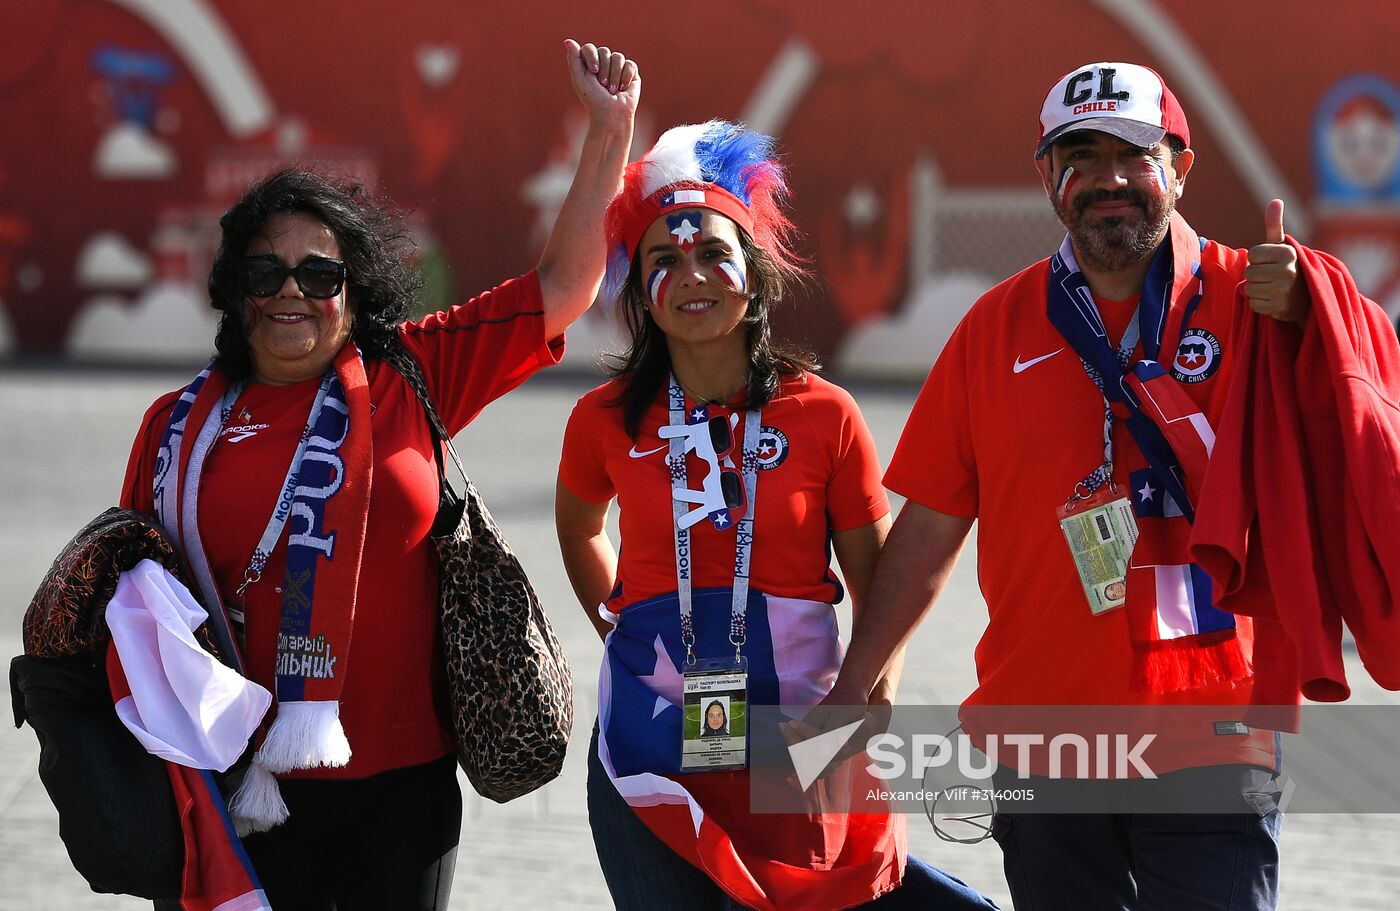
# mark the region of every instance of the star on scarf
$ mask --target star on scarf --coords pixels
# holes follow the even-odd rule
[[[1150,481],[1145,481],[1143,487],[1137,491],[1141,496],[1142,502],[1147,502],[1152,500],[1155,494],[1155,489],[1150,486]]]

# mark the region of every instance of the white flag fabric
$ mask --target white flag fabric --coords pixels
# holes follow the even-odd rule
[[[199,644],[193,633],[208,617],[186,588],[160,564],[147,558],[122,575],[106,611],[106,620],[131,693],[115,703],[118,717],[149,752],[171,762],[191,768],[225,771],[238,759],[271,704],[271,693],[223,664]]]

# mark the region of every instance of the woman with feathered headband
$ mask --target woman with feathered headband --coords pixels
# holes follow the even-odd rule
[[[833,909],[854,907],[995,908],[957,880],[907,857],[904,819],[883,812],[754,814],[749,811],[749,705],[816,705],[829,689],[841,662],[834,607],[843,592],[828,564],[833,547],[857,606],[890,523],[872,438],[850,394],[815,375],[811,357],[773,341],[769,316],[789,285],[803,277],[785,204],[785,179],[770,137],[715,120],[670,129],[643,159],[630,165],[605,222],[610,259],[605,287],[629,330],[630,346],[613,360],[612,380],[581,398],[566,426],[555,513],[564,561],[576,593],[606,642],[599,696],[599,731],[590,752],[588,812],[603,873],[617,908]],[[702,734],[702,707],[721,698],[728,707],[725,737]],[[604,530],[612,499],[620,506],[620,557]],[[877,688],[872,700],[893,700],[897,668]]]

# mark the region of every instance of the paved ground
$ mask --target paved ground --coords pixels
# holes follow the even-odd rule
[[[558,560],[552,525],[552,490],[562,428],[573,401],[589,385],[585,378],[541,377],[487,411],[462,438],[464,458],[535,581],[576,668],[579,731],[562,777],[536,794],[502,807],[469,795],[452,907],[460,909],[608,907],[587,825],[583,796],[585,732],[594,713],[593,694],[600,645],[574,601]],[[10,368],[0,372],[0,657],[20,652],[20,616],[53,555],[83,523],[114,501],[132,436],[146,405],[159,393],[182,384],[189,374],[69,372]],[[1287,911],[1395,908],[1400,890],[1400,816],[1292,816],[1285,825],[1282,906]],[[36,775],[37,742],[29,730],[13,731],[0,732],[0,911],[28,909],[118,909],[143,907],[136,899],[93,895],[69,865],[57,835],[57,821]],[[902,702],[950,703],[960,700],[973,686],[972,650],[985,614],[971,569],[973,554],[967,554],[934,618],[918,635],[905,676]],[[939,842],[923,819],[910,819],[914,852],[963,878],[1009,907],[995,845],[962,846]],[[886,459],[891,452],[915,392],[903,386],[855,389]],[[1366,681],[1352,654],[1351,677],[1361,701],[1400,702]]]

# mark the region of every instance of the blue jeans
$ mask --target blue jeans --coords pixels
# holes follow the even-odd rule
[[[995,814],[991,831],[1002,849],[1006,876],[1016,911],[1273,911],[1278,899],[1279,843],[1282,815],[1277,806],[1278,786],[1273,772],[1243,765],[1206,767],[1164,774],[1158,781],[1172,787],[1193,790],[1227,783],[1240,794],[1240,812],[1202,813]],[[997,787],[1027,786],[1028,782],[999,777]],[[1152,783],[1122,783],[1132,788],[1151,787]]]
[[[704,873],[674,852],[639,819],[608,778],[597,755],[598,732],[595,726],[589,753],[587,796],[590,825],[602,872],[616,908],[620,911],[645,911],[650,908],[671,911],[745,911]],[[961,881],[910,856],[902,885],[873,901],[859,907],[874,911],[985,911],[999,907]]]

